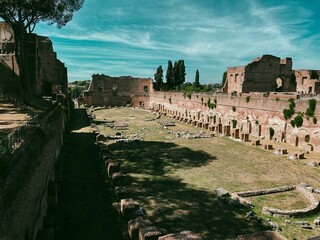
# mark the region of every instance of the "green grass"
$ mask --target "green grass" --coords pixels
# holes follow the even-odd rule
[[[319,174],[319,170],[308,167],[305,161],[291,161],[286,157],[279,156],[263,149],[234,141],[228,138],[215,137],[208,139],[190,139],[178,138],[167,131],[179,132],[184,131],[195,132],[203,130],[180,123],[168,129],[161,129],[156,122],[147,122],[143,120],[154,117],[149,112],[132,109],[109,109],[95,112],[96,118],[129,122],[129,130],[123,131],[125,134],[136,133],[144,137],[144,142],[122,143],[115,143],[111,141],[107,143],[116,158],[122,162],[123,169],[131,178],[131,187],[134,193],[134,198],[138,200],[147,211],[148,216],[161,227],[165,228],[170,232],[175,232],[187,229],[205,234],[208,239],[223,239],[266,229],[264,225],[259,222],[252,222],[245,219],[245,213],[250,210],[237,206],[232,206],[222,202],[216,198],[214,191],[217,187],[222,187],[230,191],[241,191],[275,187],[279,186],[297,184],[301,182],[306,182],[319,189],[320,183],[315,176]],[[280,195],[257,198],[255,210],[257,214],[264,218],[269,218],[260,214],[263,204],[271,202],[269,206],[282,206],[287,209],[304,206],[305,201],[296,195]],[[282,219],[276,219],[283,229],[283,234],[288,237],[293,236],[302,239],[320,234],[319,230],[306,232],[292,227],[285,227]],[[111,135],[115,134],[115,130],[101,126],[101,132]],[[307,221],[312,221],[314,216],[310,216]],[[159,121],[168,120],[164,118]]]

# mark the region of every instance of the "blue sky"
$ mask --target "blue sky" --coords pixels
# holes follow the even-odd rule
[[[69,81],[91,79],[92,74],[101,73],[112,76],[130,75],[136,77],[153,77],[158,66],[162,65],[165,74],[168,60],[176,61],[184,58],[187,72],[186,81],[194,82],[196,68],[200,70],[200,83],[207,83],[220,82],[224,71],[229,66],[244,65],[262,54],[272,54],[282,58],[287,57],[293,57],[294,69],[320,69],[320,0],[176,0],[119,0],[115,1],[105,0],[85,0],[83,8],[75,14],[73,20],[61,29],[41,23],[34,31],[40,35],[46,35],[51,38],[59,58],[68,67]]]

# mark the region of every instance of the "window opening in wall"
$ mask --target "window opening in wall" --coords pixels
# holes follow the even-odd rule
[[[310,86],[308,90],[309,95],[311,92],[312,94],[312,87]]]
[[[139,104],[139,106],[144,106],[144,101],[140,101]]]
[[[238,80],[239,74],[235,74],[235,82],[239,81]]]
[[[302,77],[302,84],[303,86],[306,79],[307,81],[307,77]]]
[[[144,92],[148,92],[148,86],[144,86],[144,90],[143,88]]]

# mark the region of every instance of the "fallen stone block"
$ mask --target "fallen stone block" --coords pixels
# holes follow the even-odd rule
[[[230,195],[230,193],[226,190],[222,188],[218,188],[215,190],[215,194],[216,193],[218,197],[229,197]]]
[[[311,224],[305,221],[296,221],[298,222],[293,222],[292,224],[303,229],[312,229],[311,225],[309,225]]]
[[[309,162],[308,165],[308,166],[315,167],[319,167],[319,163],[317,162],[311,161],[313,162]]]
[[[283,148],[280,148],[276,149],[277,150],[273,153],[280,155],[283,155],[289,153],[286,151],[288,150]]]
[[[191,231],[183,231],[179,233],[176,233],[168,234],[158,238],[158,240],[201,240],[205,239],[199,234],[192,233]]]
[[[252,145],[255,146],[259,146],[260,144],[260,140],[252,140]]]
[[[120,211],[123,217],[125,217],[127,219],[132,219],[136,217],[136,215],[135,213],[140,207],[139,203],[135,201],[131,198],[127,198],[125,199],[121,199],[120,204]]]
[[[289,159],[294,160],[303,159],[304,157],[304,153],[302,152],[296,152],[292,154],[289,158]]]
[[[159,237],[163,236],[168,233],[167,232],[165,229],[160,229],[154,226],[148,226],[140,228],[139,233],[139,240],[158,240],[159,238]]]
[[[102,134],[98,134],[96,137],[96,142],[98,142],[96,143],[101,142],[105,141],[105,136]]]
[[[112,185],[115,186],[122,186],[126,184],[127,182],[127,180],[126,175],[121,172],[115,172],[117,173],[113,173],[111,177],[112,181]]]
[[[314,224],[317,228],[318,227],[320,226],[320,217],[318,217],[314,220]]]
[[[139,232],[140,228],[148,226],[152,225],[150,224],[152,223],[148,220],[143,219],[140,217],[137,218],[133,220],[130,220],[128,223],[128,233],[131,240],[139,240]]]
[[[113,173],[120,172],[120,162],[116,161],[110,161],[108,164],[107,173],[109,177],[111,177]]]
[[[273,149],[273,145],[271,144],[265,144],[264,147],[265,150],[272,150]]]

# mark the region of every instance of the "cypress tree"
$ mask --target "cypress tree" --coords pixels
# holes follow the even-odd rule
[[[195,78],[194,87],[196,88],[200,87],[199,74],[198,68],[196,71]]]
[[[156,84],[156,85],[155,89],[158,90],[160,90],[162,88],[163,82],[163,70],[161,64],[157,69],[156,73],[154,75],[155,80]]]
[[[173,89],[174,87],[173,71],[173,66],[171,60],[170,61],[169,59],[168,64],[166,75],[166,81],[168,88],[169,89]]]

